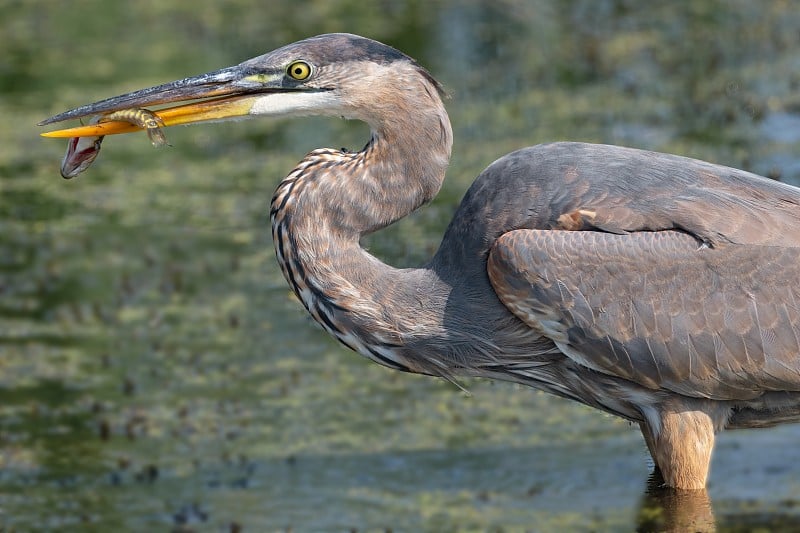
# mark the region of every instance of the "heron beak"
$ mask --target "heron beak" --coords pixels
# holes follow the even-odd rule
[[[191,101],[181,105],[152,110],[161,120],[164,126],[169,126],[208,121],[217,121],[250,115],[254,104],[267,93],[292,91],[297,88],[283,86],[283,71],[278,69],[272,71],[258,70],[243,64],[201,75],[129,93],[79,107],[51,117],[38,124],[42,126],[71,119],[107,114],[116,111],[135,108],[147,108],[177,102]],[[108,121],[78,127],[45,132],[41,136],[65,138],[109,135],[134,132],[144,128],[137,125],[122,121]]]

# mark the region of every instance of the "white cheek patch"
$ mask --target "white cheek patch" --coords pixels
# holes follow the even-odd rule
[[[296,115],[306,114],[311,115],[340,115],[342,106],[338,97],[334,95],[332,91],[299,91],[295,92],[289,92],[269,93],[257,98],[249,111],[249,115],[280,116],[289,114]]]

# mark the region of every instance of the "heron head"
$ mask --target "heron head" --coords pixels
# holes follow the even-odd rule
[[[391,47],[370,39],[350,34],[327,34],[296,42],[231,67],[110,98],[70,110],[41,121],[40,126],[71,119],[106,114],[125,109],[142,108],[191,101],[185,104],[154,110],[165,126],[232,119],[252,116],[329,115],[363,120],[376,129],[378,122],[404,110],[391,108],[416,106],[420,98],[438,99],[442,87],[411,58]],[[124,122],[109,121],[87,126],[44,133],[43,136],[58,137],[98,136],[135,131],[140,127]]]

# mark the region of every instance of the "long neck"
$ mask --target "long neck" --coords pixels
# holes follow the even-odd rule
[[[359,243],[361,236],[384,227],[405,216],[434,197],[441,187],[450,155],[452,136],[449,120],[436,90],[426,92],[425,107],[414,107],[395,98],[394,109],[381,110],[380,118],[368,117],[373,133],[371,140],[360,153],[323,149],[312,151],[280,184],[273,198],[271,210],[273,236],[278,260],[287,280],[310,313],[323,327],[349,347],[387,366],[419,372],[426,370],[402,355],[405,334],[420,327],[420,321],[438,322],[436,306],[425,305],[425,315],[400,303],[413,300],[428,273],[421,270],[396,270],[363,251]]]

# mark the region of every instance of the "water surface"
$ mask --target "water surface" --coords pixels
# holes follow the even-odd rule
[[[0,521],[8,531],[419,531],[473,531],[656,530],[694,514],[720,531],[793,530],[800,527],[800,426],[724,434],[717,443],[707,500],[680,501],[646,485],[650,464],[637,428],[599,412],[511,384],[466,379],[469,396],[445,381],[391,372],[346,351],[311,322],[285,284],[273,256],[267,221],[268,201],[277,183],[308,150],[320,146],[362,147],[369,133],[363,125],[328,119],[221,124],[168,129],[170,148],[153,149],[144,135],[109,138],[92,170],[69,182],[57,176],[65,143],[39,138],[35,122],[64,109],[127,91],[227,66],[297,39],[329,31],[357,32],[392,44],[414,56],[446,85],[456,142],[447,184],[434,204],[366,242],[372,251],[393,265],[418,265],[435,250],[451,213],[475,175],[498,156],[521,146],[561,139],[613,143],[697,157],[800,184],[800,11],[793,2],[696,1],[656,7],[623,1],[392,2],[232,2],[182,1],[165,2],[8,2],[0,6],[0,110],[4,119],[0,128]]]

